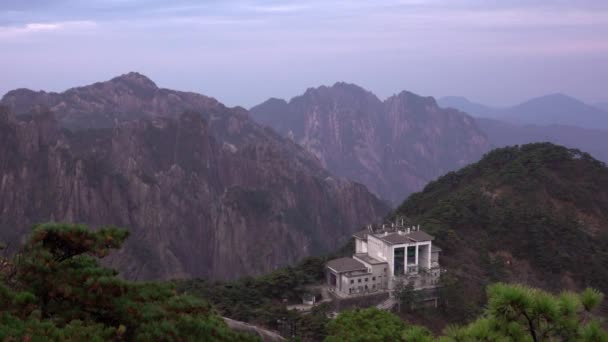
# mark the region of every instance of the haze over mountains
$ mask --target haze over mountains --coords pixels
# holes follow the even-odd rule
[[[486,134],[492,147],[497,147],[546,141],[582,150],[590,153],[598,159],[608,162],[608,111],[603,111],[601,103],[591,106],[571,97],[561,94],[553,94],[532,99],[515,106],[504,108],[496,108],[473,102],[463,97],[450,96],[439,99],[438,103],[445,108],[455,108],[475,116],[476,125]]]
[[[607,112],[608,112],[608,102],[598,102],[600,103],[595,103],[593,106],[601,109]]]
[[[551,94],[531,99],[520,104],[514,106],[503,108],[496,108],[473,102],[463,97],[444,97],[438,100],[439,105],[444,108],[456,108],[476,117],[490,118],[497,119],[507,122],[518,124],[551,125],[563,125],[574,126],[591,129],[597,129],[608,130],[608,111],[601,108],[589,105],[572,97],[562,94]],[[599,106],[603,106],[600,102]]]
[[[343,238],[364,224],[380,219],[390,209],[363,186],[332,175],[324,169],[316,158],[305,150],[269,129],[256,124],[243,108],[227,108],[214,99],[202,95],[158,88],[151,80],[136,72],[107,81],[58,93],[35,92],[23,89],[8,92],[1,102],[0,128],[0,239],[15,249],[32,224],[50,221],[68,221],[98,226],[112,224],[130,229],[131,237],[124,248],[110,260],[126,277],[141,279],[164,279],[178,277],[200,277],[227,279],[263,273],[294,262],[307,255],[329,251],[337,247]]]
[[[463,166],[478,159],[489,147],[486,137],[475,125],[472,117],[452,109],[441,109],[432,97],[424,97],[405,91],[382,101],[372,93],[356,85],[344,83],[337,83],[330,87],[324,86],[309,89],[302,95],[295,97],[289,101],[271,99],[250,109],[252,116],[261,123],[269,126],[298,143],[317,156],[330,172],[362,183],[378,195],[394,203],[398,203],[410,193],[421,190],[426,183],[444,173]]]
[[[383,101],[359,86],[342,83],[310,89],[289,101],[271,99],[247,111],[241,108],[228,108],[212,98],[200,94],[162,89],[142,74],[130,73],[108,81],[55,93],[18,89],[5,94],[0,103],[10,109],[3,112],[2,195],[0,209],[11,214],[2,216],[0,238],[15,244],[33,223],[51,220],[81,222],[94,225],[114,224],[131,228],[133,237],[122,254],[112,260],[128,277],[163,278],[182,276],[199,276],[225,279],[264,272],[291,263],[304,256],[330,250],[361,225],[381,218],[390,208],[377,197],[396,204],[437,177],[478,160],[493,147],[542,141],[549,141],[584,150],[606,161],[607,133],[578,127],[521,125],[484,118],[474,118],[458,110],[441,108],[432,97],[424,97],[404,91]],[[486,106],[471,107],[465,100],[451,98],[451,104],[478,113]],[[515,107],[544,108],[541,104],[554,97],[547,97]]]

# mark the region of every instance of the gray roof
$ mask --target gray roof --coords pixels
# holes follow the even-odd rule
[[[443,251],[442,250],[441,248],[434,245],[432,245],[431,250],[432,253],[439,252]]]
[[[353,234],[353,237],[364,240],[368,239],[367,238],[367,237],[369,230],[365,229],[360,231],[359,231]]]
[[[345,257],[343,258],[335,259],[328,262],[326,266],[330,268],[339,273],[346,272],[361,270],[367,271],[367,267],[362,263],[352,258]]]
[[[417,230],[418,231],[413,231],[408,234],[407,236],[414,240],[418,242],[429,241],[433,240],[434,238],[430,235],[423,231]]]
[[[366,253],[358,253],[354,255],[359,259],[372,265],[381,264],[385,264],[388,262],[376,259],[370,256]]]
[[[402,234],[397,233],[392,233],[385,236],[380,235],[376,235],[376,237],[390,244],[405,244],[415,242],[421,242],[434,240],[432,236],[422,231],[410,231],[410,233]]]

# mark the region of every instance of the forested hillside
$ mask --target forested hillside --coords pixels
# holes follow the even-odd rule
[[[446,256],[441,263],[448,269],[443,281],[448,285],[444,292],[452,291],[453,299],[450,310],[454,317],[464,318],[472,316],[483,300],[483,287],[491,282],[502,281],[518,282],[551,290],[580,289],[585,286],[594,286],[606,292],[608,288],[608,189],[608,170],[605,165],[583,152],[546,143],[502,148],[490,152],[479,162],[450,173],[427,185],[423,191],[412,195],[398,207],[394,214],[405,215],[421,224],[430,233],[436,237],[435,243],[443,249]]]

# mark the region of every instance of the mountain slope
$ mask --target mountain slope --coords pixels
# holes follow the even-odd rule
[[[373,93],[352,84],[337,83],[330,87],[313,88],[287,102],[282,100],[272,99],[251,109],[252,116],[260,123],[271,126],[280,133],[298,143],[318,157],[326,168],[336,174],[362,183],[378,195],[394,203],[401,201],[407,194],[421,189],[427,182],[448,171],[478,159],[488,146],[485,136],[477,129],[472,118],[455,110],[441,110],[433,98],[420,96],[404,91],[381,102]]]
[[[305,150],[270,130],[254,123],[244,109],[231,109],[201,95],[154,88],[141,92],[137,86],[124,88],[124,81],[133,77],[144,80],[142,75],[130,74],[107,82],[51,95],[20,90],[19,102],[14,100],[15,91],[4,97],[3,103],[13,103],[20,119],[3,109],[0,116],[0,213],[0,240],[7,241],[13,250],[32,224],[51,220],[79,222],[95,226],[112,224],[129,228],[132,236],[123,250],[110,260],[128,278],[147,279],[164,279],[178,277],[205,277],[227,279],[263,273],[294,262],[304,256],[330,250],[342,243],[341,239],[364,224],[385,214],[388,208],[363,186],[332,176]],[[52,112],[36,105],[51,105]],[[50,97],[59,103],[44,102]],[[61,126],[70,127],[73,131],[63,130]]]
[[[586,129],[578,127],[572,126],[549,125],[545,126],[512,124],[493,119],[483,118],[476,118],[476,124],[487,136],[490,143],[493,147],[501,147],[538,142],[548,142],[582,150],[603,161],[608,163],[608,134],[606,131]]]
[[[404,215],[418,222],[437,238],[435,242],[443,249],[444,263],[448,270],[447,276],[459,278],[464,284],[460,291],[465,291],[464,299],[482,301],[484,284],[496,281],[512,281],[553,290],[578,289],[584,286],[595,286],[604,292],[608,291],[608,249],[608,169],[605,164],[580,151],[545,143],[503,148],[491,151],[479,162],[448,174],[427,185],[423,191],[412,195],[394,213]]]

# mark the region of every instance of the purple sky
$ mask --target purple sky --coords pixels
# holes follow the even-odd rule
[[[588,102],[608,101],[608,0],[549,1],[465,0],[295,0],[291,1],[97,0],[1,0],[0,8],[0,93],[19,87],[57,91],[106,79],[130,71],[138,71],[151,77],[159,86],[200,92],[215,97],[229,105],[251,106],[271,97],[291,98],[309,87],[343,81],[356,83],[384,97],[403,90],[434,96],[461,95],[492,106],[512,104],[539,95],[562,92]]]

